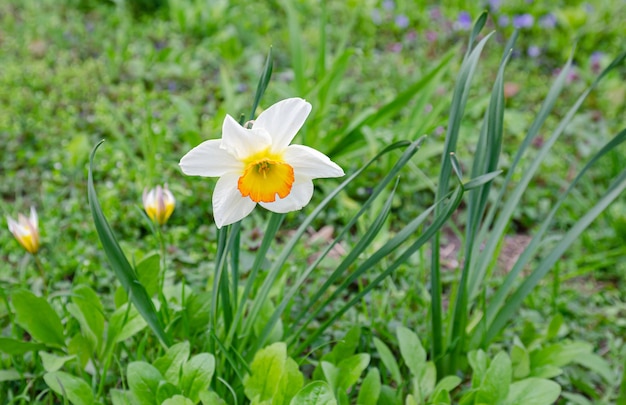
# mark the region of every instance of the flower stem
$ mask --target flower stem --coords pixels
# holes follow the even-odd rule
[[[45,274],[43,266],[37,254],[35,252],[33,255],[35,266],[37,269],[42,279],[43,292],[44,296],[48,296],[48,286],[47,286]]]

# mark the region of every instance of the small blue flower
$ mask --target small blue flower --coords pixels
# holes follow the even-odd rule
[[[500,6],[500,0],[490,0],[488,1],[490,9],[493,12],[498,10]]]
[[[529,46],[527,50],[527,54],[532,58],[537,58],[541,53],[541,51],[539,47],[532,45],[533,46]]]
[[[513,18],[513,26],[516,28],[529,28],[533,26],[534,22],[534,17],[531,15],[527,13],[519,15],[515,15]]]
[[[540,26],[547,29],[551,29],[555,27],[557,22],[557,19],[555,15],[551,13],[550,13],[541,17],[538,22]]]
[[[510,21],[509,17],[506,15],[500,15],[498,18],[498,25],[501,27],[506,27],[509,25]]]
[[[469,13],[465,11],[461,11],[458,16],[457,21],[455,25],[456,28],[460,30],[467,30],[471,29],[472,25],[472,21],[471,17]]]
[[[395,6],[395,4],[394,0],[384,0],[382,4],[383,9],[387,10],[385,11],[390,11],[394,10]]]
[[[408,27],[409,25],[409,20],[407,16],[402,14],[400,14],[395,17],[395,23],[397,27],[403,29]]]

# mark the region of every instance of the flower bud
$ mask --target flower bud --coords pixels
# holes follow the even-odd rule
[[[154,221],[161,225],[165,224],[173,212],[175,207],[175,199],[173,195],[169,190],[166,183],[163,187],[159,186],[150,190],[145,189],[143,193],[143,203],[145,211],[152,221]]]
[[[8,227],[10,231],[16,239],[26,250],[32,254],[38,253],[39,245],[39,237],[38,218],[37,213],[34,207],[31,207],[30,216],[28,218],[21,214],[18,215],[18,220],[16,221],[9,217],[7,217]]]

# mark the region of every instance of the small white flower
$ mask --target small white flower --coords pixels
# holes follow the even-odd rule
[[[219,228],[237,222],[249,214],[257,204],[273,212],[284,213],[300,209],[310,201],[313,193],[312,179],[321,178],[339,177],[344,175],[343,170],[325,155],[309,147],[290,144],[311,111],[311,105],[303,99],[291,98],[276,103],[260,114],[249,129],[243,127],[228,114],[225,118],[222,129],[222,139],[205,141],[187,153],[180,161],[181,170],[188,175],[211,177],[219,177],[213,195],[213,210],[216,224]]]
[[[38,216],[34,207],[31,207],[29,219],[21,214],[18,215],[18,221],[13,220],[11,217],[7,217],[8,228],[16,239],[26,250],[32,254],[38,253],[39,245],[39,239]]]
[[[145,211],[150,218],[161,225],[165,224],[173,212],[175,207],[175,199],[173,195],[169,190],[166,183],[164,187],[158,186],[148,191],[145,189],[143,193],[143,203]]]

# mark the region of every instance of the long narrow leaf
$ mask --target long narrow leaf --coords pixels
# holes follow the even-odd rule
[[[452,164],[449,158],[450,154],[455,153],[462,118],[471,84],[478,62],[481,53],[486,43],[493,33],[490,33],[478,43],[476,47],[467,55],[462,65],[455,85],[442,158],[441,168],[436,198],[440,199],[448,193],[452,171]],[[439,233],[432,239],[431,258],[431,322],[432,344],[431,350],[432,358],[440,359],[444,349],[442,303],[442,290],[440,274],[440,244]],[[479,19],[473,30],[482,28],[483,20]],[[443,364],[438,361],[437,366],[439,372],[443,371]],[[476,34],[473,34],[470,44]]]
[[[88,182],[88,200],[94,222],[98,235],[111,266],[116,276],[128,294],[131,301],[159,339],[163,345],[169,346],[170,342],[170,338],[165,331],[153,303],[142,284],[139,281],[133,268],[128,261],[114,235],[103,213],[96,194],[93,179],[93,162],[97,148],[105,141],[100,141],[93,149],[90,155],[89,161]]]
[[[591,223],[599,215],[626,189],[626,170],[622,172],[614,186],[602,197],[597,204],[574,225],[563,237],[551,252],[525,280],[512,296],[508,298],[506,303],[489,326],[483,342],[487,343],[497,336],[521,305],[524,299],[541,280],[580,235]]]

